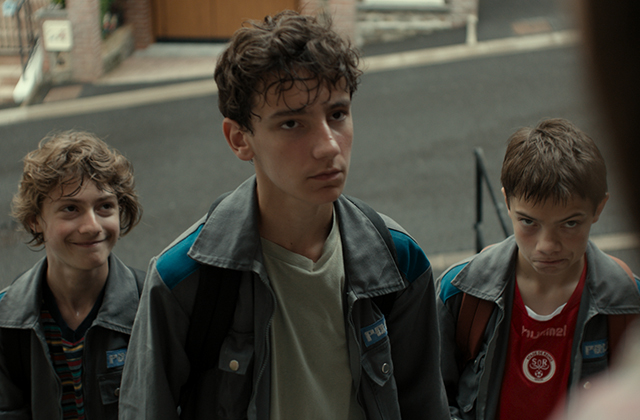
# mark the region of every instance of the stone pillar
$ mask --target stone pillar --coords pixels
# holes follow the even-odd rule
[[[73,48],[71,52],[73,59],[73,65],[72,76],[74,80],[85,82],[89,82],[94,81],[103,75],[101,26],[100,19],[100,4],[99,0],[66,0],[66,9],[68,17],[71,22],[73,33]]]
[[[356,0],[313,0],[305,1],[301,0],[302,12],[312,14],[327,12],[332,16],[334,28],[341,35],[353,43],[356,38]]]
[[[135,49],[143,49],[149,46],[155,41],[153,31],[152,13],[150,0],[126,0],[123,2],[124,16],[124,21],[132,26],[135,45]]]
[[[478,0],[450,0],[451,13],[451,17],[452,27],[461,27],[467,25],[469,15],[474,16],[477,20],[478,14]]]

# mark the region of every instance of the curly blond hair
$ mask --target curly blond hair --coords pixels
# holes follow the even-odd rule
[[[54,188],[60,188],[61,193],[67,185],[79,183],[78,188],[68,196],[73,196],[80,192],[83,184],[87,179],[94,182],[99,189],[111,192],[117,197],[120,216],[120,235],[124,236],[141,221],[142,209],[136,194],[132,163],[116,150],[111,148],[94,134],[80,131],[66,131],[51,134],[40,141],[38,148],[28,153],[24,158],[23,174],[18,189],[12,200],[11,216],[17,220],[32,237],[30,244],[40,247],[44,242],[43,234],[34,230],[35,218],[41,214],[43,201],[48,197]]]

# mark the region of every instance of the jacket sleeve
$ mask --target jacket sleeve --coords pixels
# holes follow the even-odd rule
[[[440,357],[439,333],[436,310],[435,289],[430,263],[418,245],[409,237],[399,240],[398,235],[394,235],[399,265],[410,285],[398,295],[389,316],[388,325],[394,369],[394,376],[397,386],[402,419],[406,420],[417,419],[449,419],[445,393],[439,365]]]
[[[17,362],[8,360],[8,356],[9,352],[5,349],[8,341],[4,335],[5,330],[0,329],[0,420],[24,420],[31,419],[31,410],[24,398],[23,394],[18,385],[11,380],[8,364]],[[11,343],[15,345],[18,343]]]
[[[458,398],[460,373],[459,368],[459,360],[461,357],[456,341],[457,308],[459,311],[459,304],[455,287],[450,284],[450,277],[454,275],[451,271],[446,271],[437,281],[437,293],[436,302],[438,314],[438,318],[441,335],[441,370],[447,397],[450,415],[452,419],[459,419],[463,418],[462,414],[457,402]]]
[[[174,292],[165,284],[156,267],[157,258],[151,261],[132,332],[122,379],[119,407],[120,420],[175,420],[179,418],[177,410],[181,388],[188,378],[189,372],[189,362],[184,348],[189,324],[189,316],[183,303],[179,301]]]

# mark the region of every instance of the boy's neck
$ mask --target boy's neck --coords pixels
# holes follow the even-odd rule
[[[517,262],[516,273],[517,286],[519,290],[524,303],[528,307],[539,315],[548,315],[552,313],[559,307],[567,302],[576,288],[581,277],[584,268],[585,258],[584,256],[579,261],[564,271],[555,275],[548,275],[535,271],[524,259],[519,257]]]
[[[104,266],[90,272],[80,272],[73,270],[68,270],[63,273],[49,269],[47,273],[47,283],[56,301],[57,305],[64,320],[71,329],[75,330],[82,322],[90,312],[98,298],[107,280],[109,267],[106,263]]]
[[[304,209],[306,211],[294,210],[286,207],[274,208],[260,203],[260,222],[259,226],[260,236],[290,251],[306,257],[315,262],[321,257],[324,244],[331,230],[333,214],[333,203],[329,203]]]

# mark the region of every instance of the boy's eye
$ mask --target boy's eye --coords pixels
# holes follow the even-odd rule
[[[523,225],[527,226],[531,226],[535,223],[532,220],[528,219],[521,218],[520,221]]]
[[[345,119],[347,115],[347,113],[343,111],[337,111],[331,114],[332,119],[337,120],[335,121],[340,121]]]
[[[298,125],[299,124],[295,121],[293,120],[289,120],[285,122],[280,126],[284,129],[292,129],[297,127]]]
[[[72,212],[76,210],[76,207],[72,205],[68,205],[70,206],[65,206],[61,208],[61,211],[66,212]]]
[[[565,226],[571,228],[575,227],[580,223],[577,221],[573,220],[565,223]]]
[[[110,202],[105,202],[100,205],[99,208],[102,210],[112,210],[116,208],[118,208],[117,207],[116,203],[112,202],[108,201]]]

